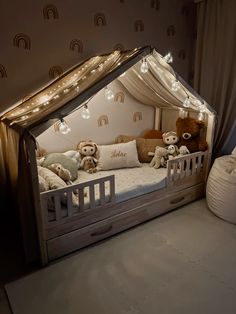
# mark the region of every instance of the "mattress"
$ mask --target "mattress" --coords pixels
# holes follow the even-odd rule
[[[141,167],[118,169],[114,170],[102,171],[92,174],[90,174],[82,170],[78,171],[78,179],[73,182],[74,184],[81,183],[101,178],[106,176],[115,175],[115,192],[116,202],[122,202],[127,200],[165,187],[166,186],[167,168],[162,168],[156,169],[148,166],[150,164],[142,164]],[[99,187],[95,184],[95,201],[99,199]],[[109,184],[107,181],[105,184],[105,194],[108,195]],[[86,202],[86,196],[85,198],[85,204]]]

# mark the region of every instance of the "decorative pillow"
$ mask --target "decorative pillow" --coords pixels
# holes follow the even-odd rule
[[[155,147],[158,146],[165,147],[165,144],[164,144],[162,139],[152,139],[136,138],[137,148],[139,161],[142,162],[148,163],[151,161],[152,157],[153,156],[148,156],[148,152],[155,152]],[[119,143],[124,143],[129,142],[135,139],[135,137],[123,135],[121,135],[117,137],[116,142]]]
[[[99,148],[99,154],[98,167],[102,170],[106,170],[123,168],[140,167],[141,165],[138,159],[137,149],[135,140],[134,140],[127,143],[123,143],[108,145],[100,145]]]
[[[40,193],[45,191],[49,190],[49,184],[47,182],[42,176],[38,175],[39,183],[39,191]]]
[[[67,156],[62,153],[51,153],[46,156],[41,164],[42,167],[47,167],[51,165],[52,164],[59,163],[66,169],[70,171],[71,175],[71,180],[74,181],[78,176],[78,168],[77,164],[74,159],[71,158]]]

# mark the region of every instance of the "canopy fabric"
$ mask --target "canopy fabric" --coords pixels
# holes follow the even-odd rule
[[[184,85],[180,83],[180,87],[178,91],[173,91],[171,87],[173,82],[176,81],[176,74],[172,68],[168,63],[163,60],[163,57],[155,51],[146,58],[149,68],[148,73],[144,73],[140,72],[140,63],[138,63],[131,68],[126,74],[126,75],[119,78],[119,80],[124,86],[132,95],[136,99],[145,104],[161,108],[171,107],[176,107],[183,108],[183,103],[187,96],[189,96],[191,101],[191,108],[199,111],[200,100],[188,89]]]

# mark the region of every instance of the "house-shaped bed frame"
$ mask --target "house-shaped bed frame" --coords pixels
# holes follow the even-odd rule
[[[3,175],[2,183],[10,193],[11,199],[17,199],[26,255],[28,261],[40,258],[43,265],[57,258],[89,244],[100,240],[183,205],[204,195],[205,182],[210,165],[215,118],[215,113],[209,105],[200,98],[174,71],[166,59],[149,46],[126,51],[114,51],[110,54],[95,56],[74,67],[48,85],[39,90],[31,97],[25,101],[17,104],[2,116],[0,125],[1,137],[1,168]],[[155,108],[155,128],[160,130],[162,115],[162,108],[186,110],[190,113],[196,113],[201,112],[205,117],[207,127],[206,138],[209,147],[207,152],[199,152],[181,157],[168,161],[166,187],[156,191],[136,197],[120,203],[115,203],[115,180],[114,175],[56,190],[39,193],[39,189],[36,157],[35,153],[36,145],[35,137],[42,133],[53,124],[80,107],[114,79],[118,79],[130,93],[140,101]],[[53,221],[49,219],[47,204],[48,198],[53,198],[55,205],[55,213]],[[78,189],[79,207],[77,212],[73,212],[72,195],[74,189]],[[60,198],[62,194],[66,194],[67,204],[67,214],[63,216]],[[100,198],[99,203],[95,202],[94,191],[95,184],[99,184]],[[84,194],[84,188],[89,188],[90,203],[85,205],[83,200]],[[145,60],[148,64],[148,73],[140,73],[140,65]],[[110,185],[110,196],[105,199],[104,184],[108,181]],[[174,91],[171,89],[173,81],[177,81],[180,88]],[[190,101],[190,105],[187,109],[182,106],[187,97]],[[125,72],[126,76],[120,76]]]

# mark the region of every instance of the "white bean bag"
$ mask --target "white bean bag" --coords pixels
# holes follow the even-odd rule
[[[216,159],[212,167],[208,178],[206,192],[206,198],[209,209],[215,214],[221,218],[232,223],[236,223],[236,155],[226,155],[228,156],[223,156]]]

